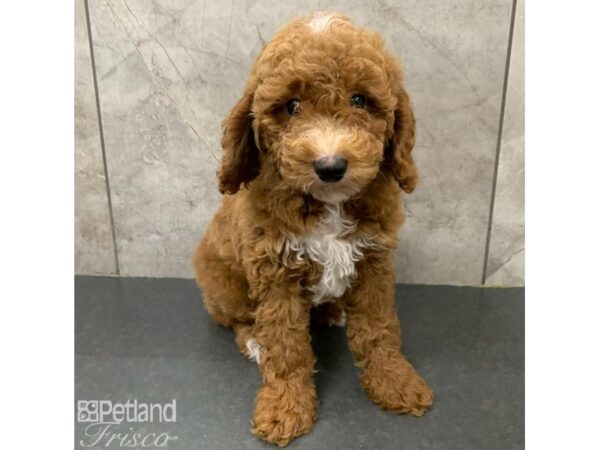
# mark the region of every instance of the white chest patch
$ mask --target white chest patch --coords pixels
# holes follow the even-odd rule
[[[285,250],[287,254],[294,254],[295,258],[300,259],[306,257],[322,266],[323,271],[319,283],[309,288],[313,294],[312,300],[315,305],[341,297],[350,286],[352,278],[356,276],[355,262],[359,261],[364,256],[363,249],[374,246],[372,242],[368,237],[361,237],[345,238],[355,228],[355,222],[341,217],[341,211],[339,206],[327,204],[325,208],[325,213],[318,224],[311,232],[301,236],[296,236],[286,239]]]

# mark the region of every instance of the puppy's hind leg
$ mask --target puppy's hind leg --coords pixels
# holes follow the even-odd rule
[[[346,315],[342,303],[339,299],[321,304],[312,308],[311,313],[311,321],[320,326],[325,326],[332,327],[330,326],[345,327]]]
[[[237,270],[235,262],[223,259],[206,241],[202,240],[194,256],[194,265],[196,273],[196,281],[201,290],[205,308],[216,322],[227,327],[233,327],[239,324],[246,324],[250,325],[254,322],[253,313],[254,306],[248,297],[248,285],[242,272]]]

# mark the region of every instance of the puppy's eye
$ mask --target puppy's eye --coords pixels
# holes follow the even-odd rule
[[[354,94],[350,99],[350,104],[352,107],[359,108],[364,108],[366,104],[366,100],[364,96],[359,94]]]
[[[290,116],[293,115],[297,114],[299,112],[299,108],[300,102],[298,99],[290,99],[286,104],[285,106],[287,111]]]

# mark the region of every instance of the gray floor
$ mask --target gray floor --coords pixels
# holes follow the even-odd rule
[[[319,417],[312,433],[293,442],[288,449],[503,449],[520,449],[524,447],[524,290],[399,285],[397,289],[398,309],[403,326],[404,351],[422,376],[430,383],[436,395],[433,409],[421,418],[394,415],[378,409],[360,389],[357,371],[347,347],[343,328],[317,328],[313,330],[313,344],[318,360],[317,387],[320,400]],[[176,439],[169,442],[168,448],[186,450],[277,448],[262,443],[249,433],[254,394],[261,383],[257,367],[238,353],[231,332],[214,324],[202,308],[198,290],[191,280],[99,277],[77,276],[75,280],[75,399],[150,402],[177,402],[177,414],[175,423],[123,423],[114,426],[105,434],[116,433],[154,437],[164,432]],[[99,438],[94,429],[76,419],[76,448],[82,448]],[[106,440],[100,442],[90,448],[105,448]],[[114,439],[108,448],[120,448]]]

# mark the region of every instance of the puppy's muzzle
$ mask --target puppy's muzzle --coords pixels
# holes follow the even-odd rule
[[[315,161],[314,166],[316,172],[320,180],[327,182],[335,182],[339,181],[343,178],[347,168],[347,161],[345,158],[337,156],[326,156],[320,158]]]

